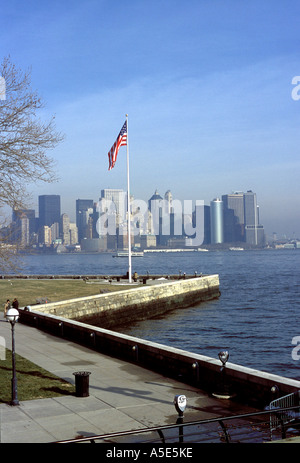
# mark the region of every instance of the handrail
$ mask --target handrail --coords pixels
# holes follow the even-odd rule
[[[165,443],[165,438],[163,431],[171,430],[176,428],[180,429],[181,437],[184,429],[188,427],[208,424],[213,423],[219,423],[222,429],[226,444],[231,442],[225,423],[235,420],[259,417],[265,415],[271,416],[273,414],[277,414],[283,411],[300,409],[300,405],[297,406],[277,408],[261,411],[242,414],[224,417],[213,418],[202,420],[192,421],[179,424],[167,425],[143,428],[126,431],[121,431],[86,437],[57,441],[54,443],[75,443],[90,442],[95,443],[96,440],[102,440],[113,439],[118,437],[131,436],[146,433],[156,432],[159,434],[161,442]],[[282,438],[286,438],[286,433],[283,421],[281,424],[281,433]]]

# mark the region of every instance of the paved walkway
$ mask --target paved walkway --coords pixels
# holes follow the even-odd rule
[[[226,400],[215,399],[197,389],[130,363],[106,356],[71,342],[55,337],[31,327],[18,323],[15,327],[16,352],[50,372],[74,384],[75,380],[73,372],[82,370],[91,372],[89,379],[89,397],[79,397],[68,395],[54,398],[23,401],[19,394],[20,405],[16,406],[0,403],[0,443],[46,443],[75,438],[79,436],[89,436],[107,433],[176,423],[177,413],[173,404],[174,395],[183,394],[187,397],[187,408],[184,415],[185,422],[247,412],[245,408]],[[11,327],[0,312],[0,341],[4,338],[7,347],[11,349]]]

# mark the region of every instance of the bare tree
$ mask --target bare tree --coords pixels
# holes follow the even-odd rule
[[[12,63],[9,57],[3,59],[0,69],[1,84],[0,113],[0,216],[5,205],[17,210],[26,208],[28,198],[27,185],[39,181],[51,183],[56,179],[54,161],[46,154],[48,150],[55,148],[63,139],[62,135],[56,131],[53,117],[46,123],[38,119],[38,113],[44,106],[43,102],[39,96],[31,87],[30,71],[23,72]],[[0,269],[6,267],[8,256],[8,247],[0,244]]]

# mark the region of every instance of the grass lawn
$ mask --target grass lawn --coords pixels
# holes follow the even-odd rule
[[[75,386],[54,375],[17,354],[16,355],[16,371],[18,395],[18,400],[23,401],[44,398],[49,398],[64,395],[75,394]],[[10,403],[11,399],[12,360],[12,355],[10,350],[6,348],[5,360],[0,360],[0,402],[5,403]]]
[[[118,291],[138,286],[103,283],[88,283],[83,280],[73,280],[63,279],[59,280],[17,279],[0,280],[0,313],[4,310],[5,301],[9,298],[11,302],[15,297],[18,299],[20,307],[37,303],[37,299],[46,298],[48,302],[54,302],[67,299],[96,295],[108,291]],[[19,401],[53,397],[61,395],[75,394],[75,386],[63,380],[16,354],[16,373],[18,384],[18,397]],[[11,399],[11,389],[12,367],[11,351],[6,349],[5,361],[0,359],[0,402],[10,403]]]
[[[37,280],[39,279],[12,279],[10,280],[0,280],[0,293],[2,301],[0,301],[0,311],[3,311],[5,302],[9,298],[11,302],[15,297],[18,299],[20,307],[22,307],[36,303],[37,299],[46,298],[48,302],[55,302],[68,299],[96,295],[104,292],[125,290],[123,289],[138,287],[136,286],[94,282],[86,282],[83,280],[72,280],[64,279],[58,280],[46,279]]]

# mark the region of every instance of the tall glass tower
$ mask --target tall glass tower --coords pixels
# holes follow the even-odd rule
[[[91,199],[77,199],[76,202],[76,223],[78,230],[78,240],[80,244],[81,240],[88,237],[87,228],[88,228],[89,218],[93,213],[93,209],[94,201]]]
[[[260,245],[264,244],[264,230],[263,226],[259,222],[259,209],[257,203],[256,193],[254,193],[250,190],[244,194],[245,225],[246,243],[253,245]]]
[[[230,194],[222,195],[222,199],[224,206],[224,242],[237,242],[244,241],[245,214],[244,207],[244,192],[234,192]]]
[[[210,202],[210,210],[211,232],[211,242],[212,244],[216,244],[223,243],[224,239],[224,234],[223,211],[223,201],[222,201],[218,198],[217,198]]]
[[[55,223],[60,223],[61,211],[60,195],[40,195],[39,198],[39,227],[47,226],[51,227],[50,226]]]

